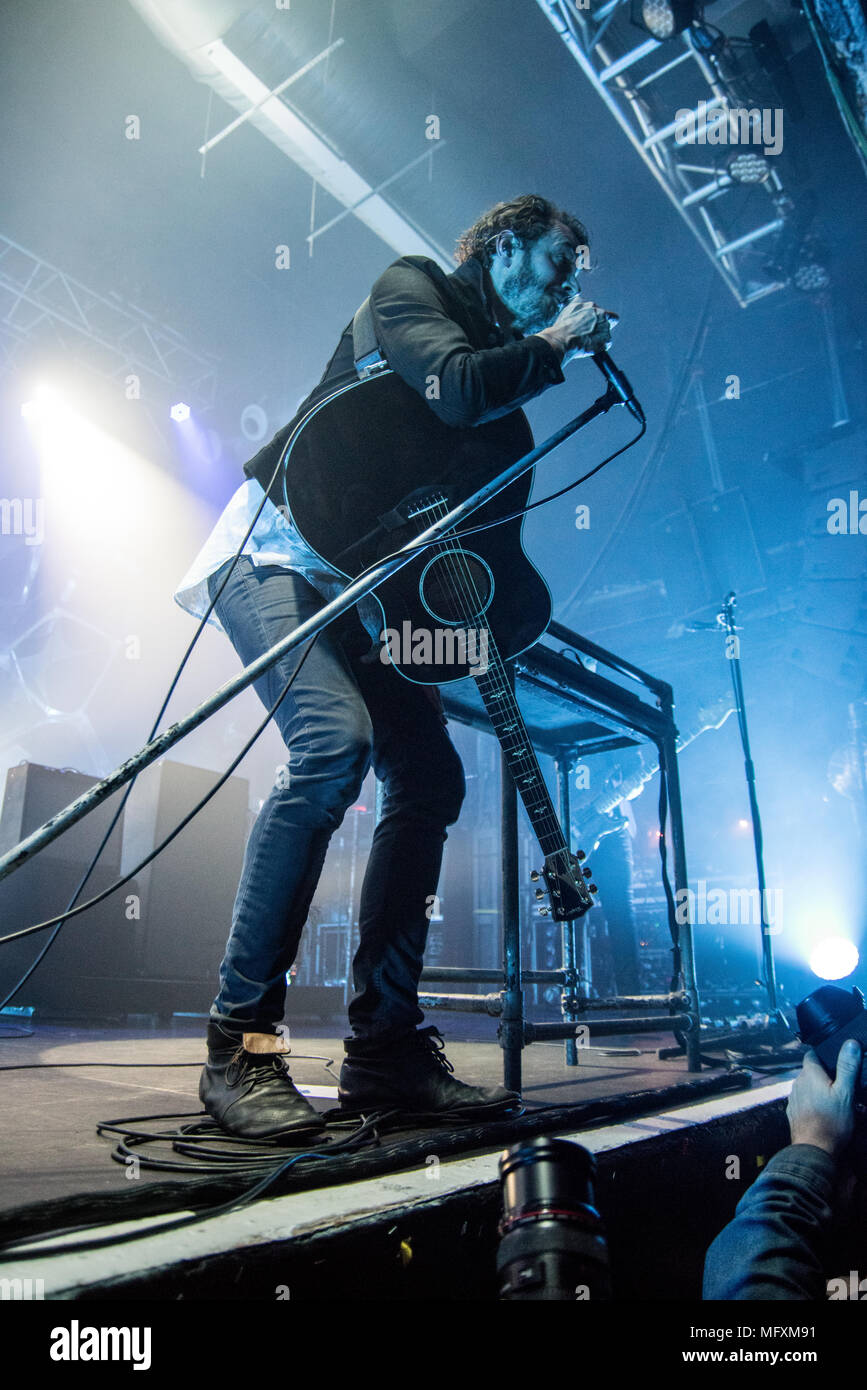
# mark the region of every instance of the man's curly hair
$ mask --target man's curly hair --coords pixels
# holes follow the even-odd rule
[[[540,238],[556,223],[562,223],[575,237],[579,246],[589,246],[587,230],[579,219],[538,195],[528,194],[497,204],[486,212],[458,238],[454,255],[459,264],[473,256],[487,269],[493,260],[492,241],[500,231],[511,230],[525,243],[532,243]]]

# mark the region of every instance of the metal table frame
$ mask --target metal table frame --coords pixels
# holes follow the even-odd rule
[[[500,757],[503,957],[503,971],[446,966],[424,969],[421,979],[427,983],[499,984],[499,991],[485,994],[421,992],[422,1008],[484,1013],[499,1019],[498,1036],[504,1055],[504,1084],[510,1089],[521,1091],[523,1048],[534,1041],[564,1039],[567,1065],[578,1065],[578,1036],[593,1038],[666,1030],[682,1036],[688,1071],[701,1071],[699,1026],[700,1004],[696,979],[692,926],[687,910],[677,913],[681,967],[677,987],[672,993],[589,998],[586,919],[561,926],[562,967],[558,969],[522,972],[518,843],[518,795],[504,758]],[[553,621],[542,640],[515,660],[514,669],[519,684],[555,693],[558,699],[611,731],[588,739],[528,727],[535,748],[555,758],[561,823],[568,842],[571,836],[570,779],[577,759],[589,753],[632,745],[635,734],[652,741],[659,751],[660,773],[666,784],[676,903],[686,904],[687,871],[671,686]],[[562,1022],[535,1022],[524,1017],[523,984],[552,983],[561,985]],[[442,694],[447,715],[490,733],[492,728],[483,710],[469,709],[445,687]],[[641,686],[640,694],[581,664],[584,657]],[[626,1009],[637,1016],[604,1019],[600,1013]],[[572,651],[571,657],[547,642]]]

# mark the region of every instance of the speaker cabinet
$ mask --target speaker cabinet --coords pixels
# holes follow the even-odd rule
[[[87,1016],[112,1017],[140,1010],[140,994],[135,972],[137,938],[136,901],[141,890],[134,879],[100,903],[66,922],[35,971],[9,1003],[13,1006],[33,1006],[42,1015],[71,1018]],[[6,935],[64,912],[87,866],[56,859],[46,861],[43,851],[0,882],[0,929]],[[3,945],[0,949],[0,998],[4,997],[36,959],[51,934],[49,929]],[[117,871],[96,866],[77,901],[82,902],[98,895],[117,881]]]
[[[98,779],[85,773],[24,762],[8,770],[0,820],[0,853],[5,853],[94,785]],[[120,790],[41,850],[38,857],[43,866],[56,861],[86,866],[97,849],[123,794]],[[121,861],[121,849],[124,819],[122,815],[98,861],[101,867],[118,873]]]
[[[40,965],[12,1002],[56,1016],[116,1016],[128,1013],[207,1012],[217,989],[219,967],[231,925],[232,909],[243,862],[248,820],[248,780],[232,777],[161,855],[100,904],[66,923]],[[217,783],[220,774],[164,760],[143,773],[127,805],[122,849],[113,834],[108,862],[100,861],[79,898],[83,902],[109,887],[146,857]],[[0,929],[4,934],[64,912],[105,829],[105,815],[101,824],[74,838],[88,823],[90,816],[0,883]],[[10,770],[0,823],[7,849],[92,784],[90,777],[24,765]],[[0,983],[5,993],[34,961],[47,936],[39,932],[0,950]]]
[[[137,964],[140,978],[156,980],[207,984],[208,1004],[216,993],[219,967],[231,927],[232,909],[241,873],[247,834],[249,786],[247,779],[232,776],[173,842],[137,875],[141,890],[141,915]],[[129,802],[121,865],[127,873],[155,848],[214,786],[220,774],[164,759],[145,771]]]

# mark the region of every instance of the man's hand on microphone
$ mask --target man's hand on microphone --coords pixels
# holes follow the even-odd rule
[[[551,344],[561,357],[561,365],[578,357],[606,350],[611,340],[611,329],[618,320],[618,316],[603,309],[594,303],[577,296],[564,306],[554,323],[537,334]]]

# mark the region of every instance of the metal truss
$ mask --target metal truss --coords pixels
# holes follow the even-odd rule
[[[217,359],[192,350],[179,332],[156,321],[150,314],[117,298],[101,295],[0,233],[0,342],[5,368],[16,365],[26,343],[49,341],[105,378],[121,383],[132,373],[184,397],[191,407],[200,411],[211,408],[215,402]]]
[[[314,240],[342,220],[345,215],[352,214],[401,255],[418,254],[434,259],[445,269],[453,268],[449,254],[382,195],[382,191],[423,160],[431,158],[435,145],[413,159],[374,188],[304,116],[277,96],[344,42],[338,39],[271,90],[223,40],[216,39],[193,53],[178,53],[200,81],[206,82],[218,96],[242,114],[198,149],[201,155],[244,122],[249,122],[313,179],[314,192],[319,185],[344,206],[344,211],[318,229],[312,225],[306,242],[312,255]],[[442,148],[446,141],[437,141],[435,147]],[[132,0],[139,7],[142,0]]]
[[[732,179],[724,167],[729,145],[713,143],[715,127],[741,125],[750,108],[733,99],[731,86],[698,45],[691,29],[660,43],[629,22],[629,0],[606,0],[581,6],[574,0],[536,0],[581,69],[742,307],[783,288],[787,282],[764,249],[773,252],[793,207],[769,155],[770,173],[764,182],[746,187]],[[690,111],[697,143],[684,143],[685,111]],[[761,146],[751,147],[760,156]]]

